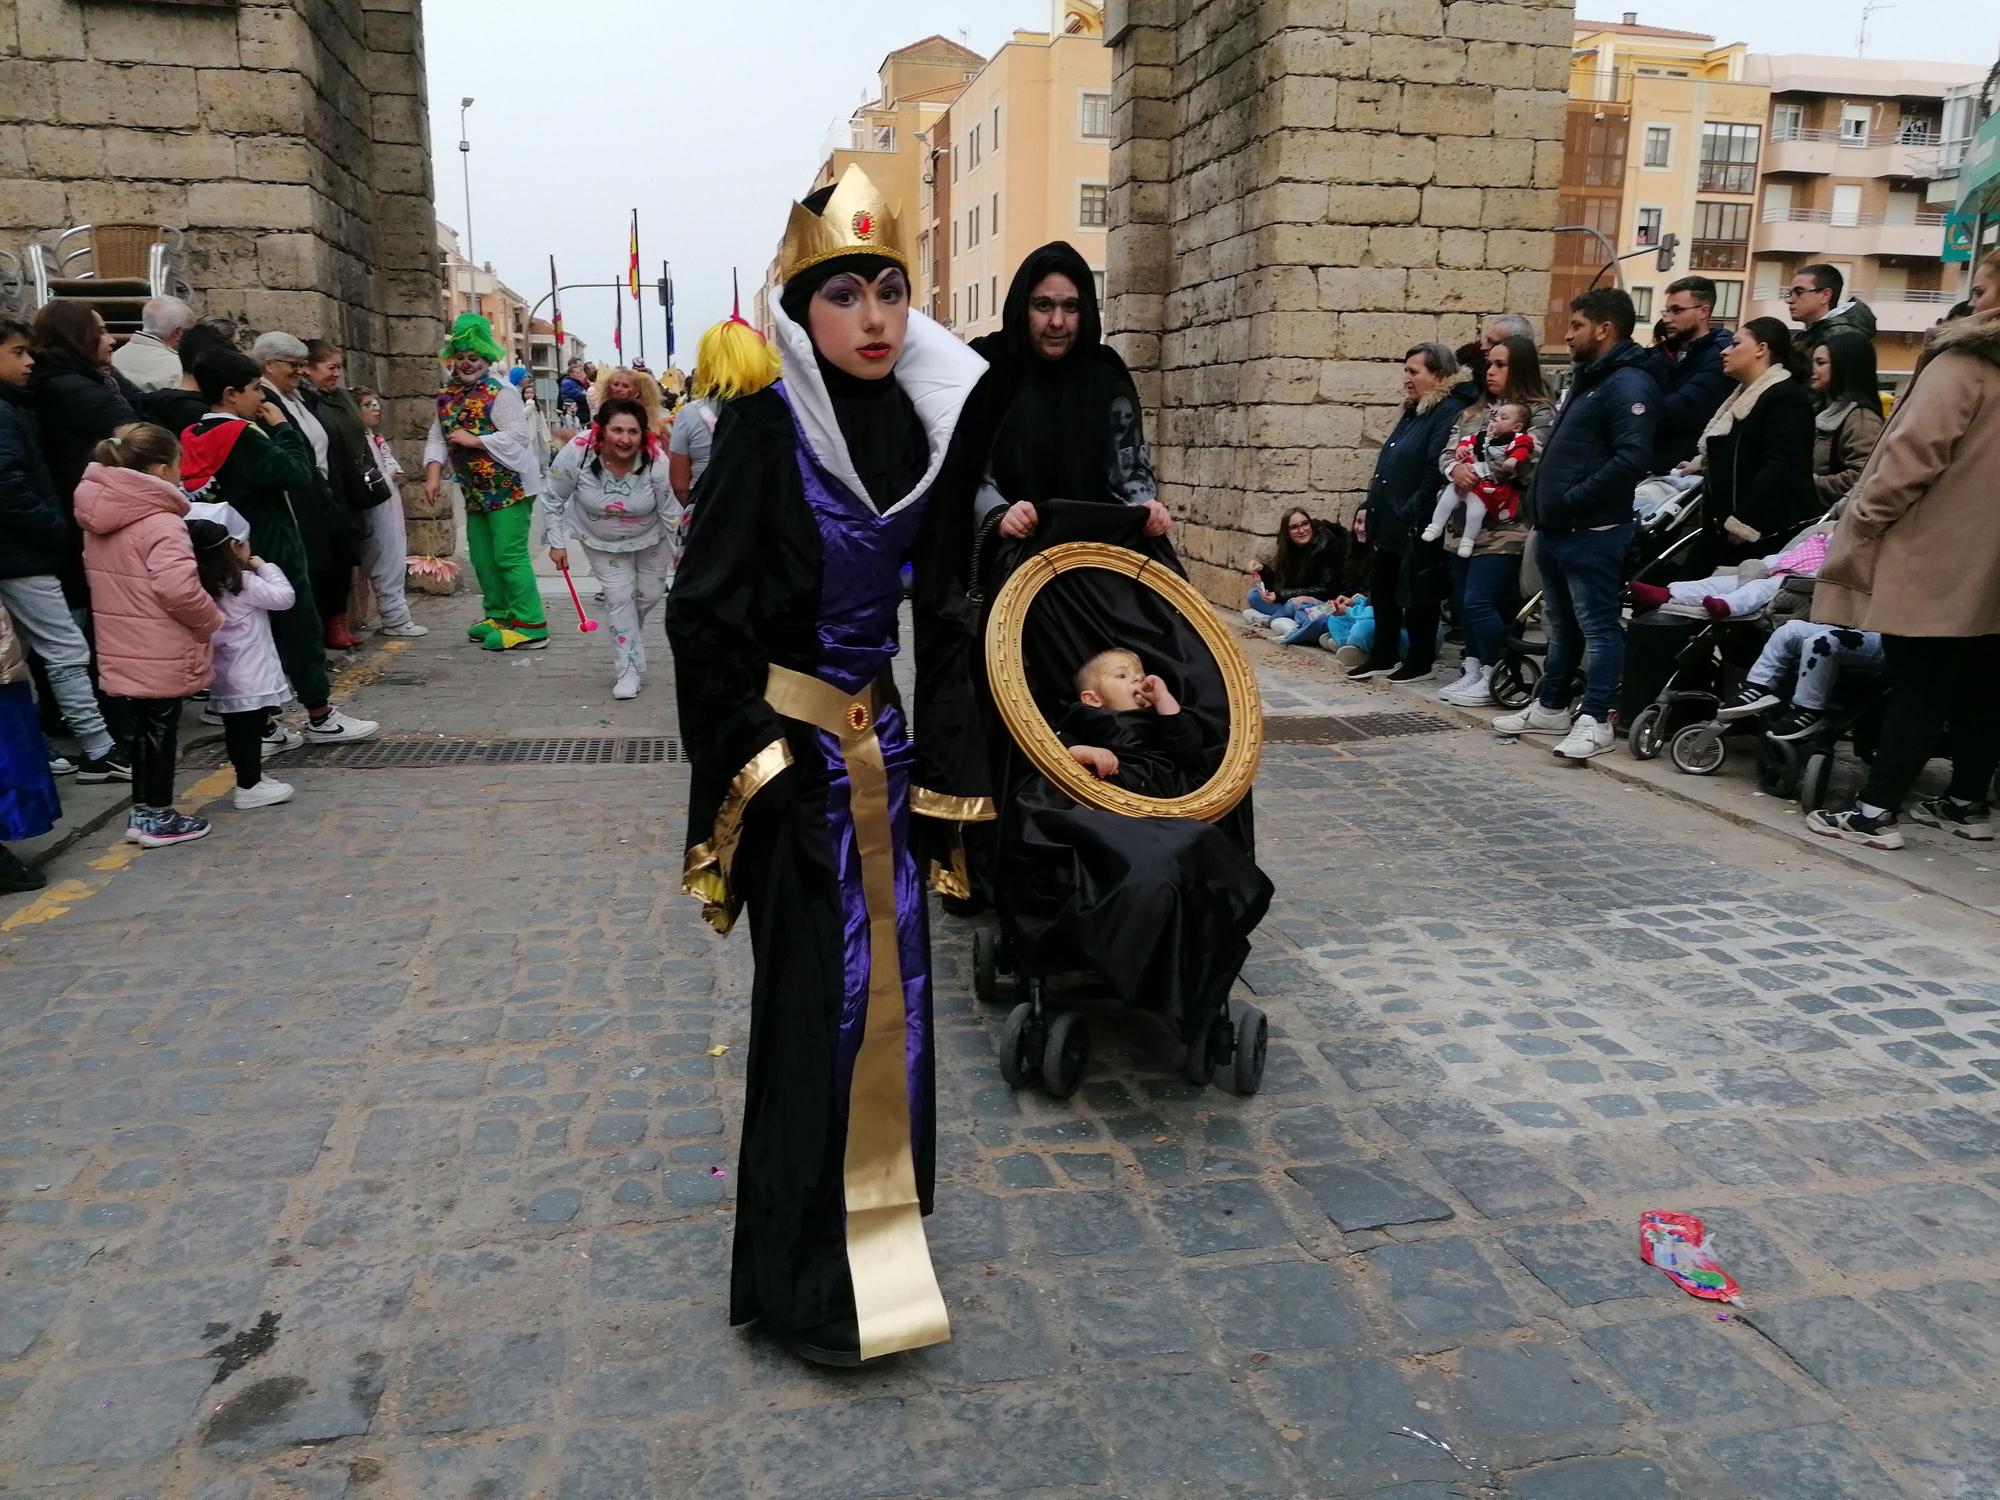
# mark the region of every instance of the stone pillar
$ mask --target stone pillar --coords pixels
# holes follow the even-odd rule
[[[1546,307],[1572,19],[1569,0],[1111,0],[1105,34],[1115,49],[1108,329],[1140,378],[1165,499],[1180,519],[1179,546],[1195,581],[1220,602],[1238,598],[1245,564],[1269,548],[1279,515],[1294,504],[1329,518],[1347,518],[1363,499],[1377,448],[1399,412],[1399,361],[1412,343],[1472,341],[1485,314],[1515,310],[1538,320]]]
[[[416,470],[442,336],[419,0],[330,0],[303,6],[271,0],[205,4],[198,0],[5,0],[0,5],[0,243],[10,247],[81,222],[151,220],[187,231],[186,271],[200,313],[236,319],[246,337],[271,329],[330,339],[347,351],[350,378],[389,397],[384,423],[408,470]],[[411,526],[411,549],[449,557],[454,545],[450,516],[426,518],[417,495]]]

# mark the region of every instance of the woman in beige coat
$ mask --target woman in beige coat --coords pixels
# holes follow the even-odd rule
[[[1975,276],[1971,315],[1936,330],[1840,518],[1816,589],[1813,618],[1882,634],[1891,687],[1880,742],[1867,784],[1851,808],[1810,814],[1811,831],[1879,848],[1903,847],[1897,813],[1943,734],[1954,772],[1946,796],[1920,800],[1909,811],[1913,820],[1972,840],[1994,839],[1989,790],[2000,756],[2000,251],[1984,258]]]

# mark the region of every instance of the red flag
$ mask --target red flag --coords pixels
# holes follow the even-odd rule
[[[566,352],[563,317],[560,306],[558,278],[553,255],[549,257],[551,280],[551,294],[556,366],[560,373],[566,365]]]
[[[629,255],[628,282],[631,296],[636,303],[640,297],[640,254],[637,213],[635,208],[632,212]]]

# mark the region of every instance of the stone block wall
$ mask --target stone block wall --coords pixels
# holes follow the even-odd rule
[[[385,392],[388,428],[411,471],[438,377],[434,353],[442,337],[419,0],[0,0],[0,245],[12,250],[73,224],[114,220],[156,221],[185,229],[198,312],[235,319],[247,336],[273,329],[332,340],[347,350],[350,380]],[[414,487],[409,495],[411,550],[448,557],[455,544],[450,508],[431,515]]]
[[[1115,50],[1107,330],[1134,370],[1145,404],[1165,501],[1179,518],[1179,547],[1197,584],[1220,602],[1241,598],[1243,568],[1270,548],[1279,516],[1292,505],[1344,520],[1364,498],[1376,451],[1400,412],[1400,364],[1409,345],[1436,339],[1455,346],[1475,339],[1483,315],[1517,310],[1538,321],[1547,304],[1573,13],[1569,0],[1110,0],[1105,35]]]

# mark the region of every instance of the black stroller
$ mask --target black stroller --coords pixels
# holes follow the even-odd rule
[[[1222,1072],[1238,1093],[1255,1093],[1262,1081],[1269,1025],[1259,1008],[1228,998],[1273,889],[1256,865],[1249,787],[1261,748],[1262,724],[1253,677],[1230,633],[1183,577],[1170,544],[1143,536],[1144,510],[1106,504],[1053,501],[1040,506],[1036,536],[1014,543],[988,532],[980,575],[985,599],[983,675],[998,816],[994,900],[999,927],[974,934],[974,990],[984,1002],[1016,999],[1000,1034],[1000,1071],[1009,1084],[1067,1097],[1079,1086],[1089,1053],[1088,1018],[1076,1003],[1094,994],[1162,1017],[1186,1045],[1184,1076],[1204,1086]],[[1199,734],[1201,769],[1170,795],[1142,795],[1113,780],[1099,781],[1075,762],[1052,726],[1076,704],[1076,672],[1089,658],[1114,647],[1132,651],[1165,681]],[[1152,722],[1140,712],[1118,720]]]
[[[1702,530],[1702,482],[1685,485],[1673,479],[1655,478],[1643,482],[1635,492],[1634,513],[1637,527],[1626,565],[1627,578],[1650,582],[1673,573],[1696,544]],[[1548,641],[1531,634],[1539,627],[1542,597],[1540,577],[1536,564],[1536,539],[1531,533],[1523,558],[1520,592],[1525,600],[1512,625],[1502,660],[1496,664],[1490,689],[1497,704],[1512,711],[1525,707],[1538,692]],[[1572,701],[1581,696],[1584,685],[1580,663],[1569,694]]]

